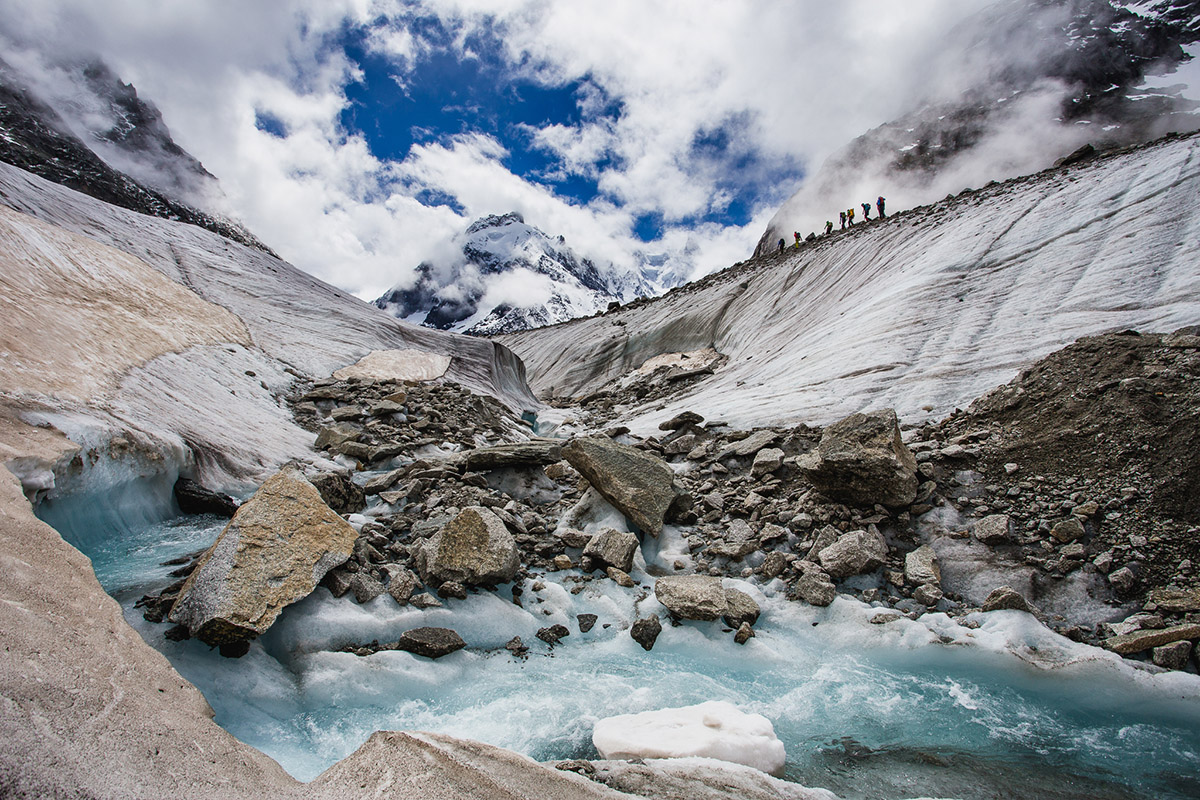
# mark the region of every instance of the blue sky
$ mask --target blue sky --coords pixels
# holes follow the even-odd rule
[[[0,0],[6,26],[51,53],[96,52],[160,109],[175,139],[219,178],[225,195],[220,206],[298,267],[368,300],[409,279],[416,264],[455,258],[454,238],[479,216],[514,211],[607,269],[627,273],[652,256],[696,277],[748,257],[775,210],[827,156],[849,140],[907,108],[928,83],[921,70],[942,50],[945,31],[970,11],[952,0],[847,0],[834,4],[816,0],[608,0],[602,3],[537,0],[276,0],[267,4],[222,0],[185,4],[135,0],[52,0],[32,5]]]

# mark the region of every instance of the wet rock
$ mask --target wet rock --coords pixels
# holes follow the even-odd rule
[[[437,659],[466,647],[465,641],[454,631],[450,629],[437,627],[423,627],[408,631],[401,635],[394,648],[432,659]]]
[[[639,542],[635,534],[605,528],[591,538],[583,550],[583,556],[590,557],[595,568],[614,567],[628,574],[632,569]]]
[[[734,639],[736,644],[740,645],[744,645],[750,638],[754,638],[756,634],[751,626],[748,622],[742,622],[735,633]]]
[[[878,531],[873,528],[869,530],[852,531],[843,535],[833,544],[821,550],[818,554],[819,564],[834,578],[844,578],[849,576],[873,571],[883,565],[887,558],[888,552],[886,542]]]
[[[425,583],[435,585],[450,581],[461,583],[465,586],[492,585],[512,581],[519,567],[519,554],[515,541],[504,522],[487,507],[473,506],[466,508],[417,549],[415,561],[417,569]]]
[[[1107,638],[1103,643],[1105,648],[1122,655],[1127,655],[1182,641],[1200,639],[1200,624],[1184,624],[1156,630],[1144,630]]]
[[[630,632],[632,638],[648,652],[652,649],[662,629],[661,623],[656,615],[648,618],[636,620],[631,627]]]
[[[383,584],[364,570],[354,574],[350,582],[350,589],[354,594],[356,602],[360,604],[373,600],[384,592]]]
[[[669,509],[680,494],[674,483],[674,473],[664,461],[634,448],[598,437],[576,438],[562,449],[562,454],[573,467],[580,472],[601,495],[643,531],[655,536],[661,532],[664,519]]]
[[[576,616],[578,627],[581,633],[587,633],[592,629],[598,620],[597,614],[583,613]]]
[[[522,659],[526,659],[529,648],[523,644],[520,636],[515,636],[505,644],[505,649],[509,651],[515,658]]]
[[[310,594],[327,572],[349,559],[358,533],[323,502],[319,493],[296,469],[287,468],[268,479],[252,498],[242,505],[214,544],[205,553],[184,586],[168,617],[174,623],[186,625],[192,636],[212,645],[250,639],[268,630],[284,607]]]
[[[1050,534],[1052,538],[1061,543],[1066,543],[1074,541],[1081,538],[1085,535],[1085,530],[1082,524],[1075,518],[1060,521],[1051,528]]]
[[[830,605],[837,596],[837,589],[827,574],[819,571],[812,571],[801,575],[794,583],[790,596],[816,606],[824,607]]]
[[[761,609],[755,600],[743,591],[731,588],[725,588],[726,609],[722,615],[723,621],[731,627],[735,627],[745,624],[752,625],[756,623],[761,613]]]
[[[364,485],[362,490],[365,495],[370,495],[381,494],[392,488],[404,475],[406,471],[405,469],[396,469],[370,479]]]
[[[336,512],[342,515],[357,513],[363,510],[368,503],[363,489],[351,481],[347,476],[333,472],[323,472],[308,477],[309,482],[317,489],[325,503]]]
[[[915,499],[918,486],[915,458],[901,440],[898,422],[894,410],[889,409],[875,412],[854,414],[825,428],[817,449],[800,457],[797,464],[821,492],[840,502],[868,506],[876,504],[893,507],[910,505]]]
[[[564,546],[574,548],[584,548],[591,540],[592,536],[580,530],[570,528],[566,528],[558,532],[558,537]]]
[[[681,619],[707,621],[716,619],[726,612],[727,605],[726,592],[719,577],[711,576],[692,575],[688,576],[673,576],[660,578],[655,582],[654,593],[659,602],[669,610],[672,614]]]
[[[353,578],[356,573],[340,568],[336,568],[329,571],[321,582],[329,588],[334,597],[342,597],[350,590]]]
[[[1193,649],[1192,643],[1188,641],[1178,641],[1173,643],[1153,648],[1152,653],[1152,660],[1155,665],[1168,669],[1179,670],[1186,668]]]
[[[563,638],[570,635],[569,629],[559,623],[551,626],[539,629],[536,634],[537,638],[553,646]]]
[[[779,469],[783,465],[784,451],[776,448],[764,448],[758,452],[755,456],[751,466],[751,476],[757,477],[771,473]]]
[[[1033,609],[1022,595],[1010,586],[1003,586],[995,589],[988,595],[983,604],[982,610],[986,612],[998,610],[1015,610],[1033,613]]]
[[[991,546],[1006,544],[1010,541],[1010,530],[1011,524],[1009,515],[1004,514],[998,514],[985,517],[976,522],[973,532],[973,536],[982,543]]]
[[[238,509],[238,502],[231,497],[208,489],[196,482],[187,478],[180,477],[176,482],[173,490],[174,496],[182,512],[186,514],[213,514],[228,518],[232,517]]]
[[[905,555],[905,577],[908,582],[919,585],[927,584],[940,585],[941,579],[940,567],[937,556],[933,549],[927,545],[923,545]]]

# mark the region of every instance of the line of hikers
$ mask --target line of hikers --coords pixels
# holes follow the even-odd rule
[[[846,211],[839,212],[840,228],[844,231],[848,226],[854,227],[856,210],[852,207]],[[886,200],[883,196],[879,196],[875,204],[878,214],[878,219],[886,218]],[[872,205],[868,201],[861,204],[864,221],[869,221]],[[834,226],[833,221],[826,221],[825,226],[825,234],[828,235],[832,233]],[[794,232],[795,247],[799,248],[803,238],[798,232]],[[786,242],[782,237],[778,243],[778,252],[783,252]],[[816,238],[815,234],[810,234],[806,239],[811,240]]]

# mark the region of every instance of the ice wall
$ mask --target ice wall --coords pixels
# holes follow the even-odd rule
[[[523,358],[538,394],[582,395],[661,353],[713,347],[731,358],[725,367],[664,407],[633,409],[631,427],[644,433],[685,408],[741,426],[830,421],[855,411],[893,406],[906,421],[943,415],[1013,376],[1023,366],[1084,335],[1127,328],[1164,331],[1200,322],[1200,139],[1194,136],[1170,139],[1096,161],[1017,179],[899,214],[728,270],[640,307],[498,338]]]

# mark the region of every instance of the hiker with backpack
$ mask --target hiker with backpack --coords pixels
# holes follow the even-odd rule
[[[864,212],[864,221],[869,221],[870,217],[871,203],[862,203],[861,206]]]
[[[833,227],[832,221],[827,221],[825,228],[825,234],[827,235],[831,234]]]
[[[851,208],[846,211],[847,221],[848,225],[852,227],[854,224],[855,209]]]
[[[847,221],[846,214],[843,210],[842,212],[839,212],[839,215],[841,227],[842,230],[845,230]]]
[[[885,199],[883,196],[879,196],[876,202],[879,218],[885,218]]]

